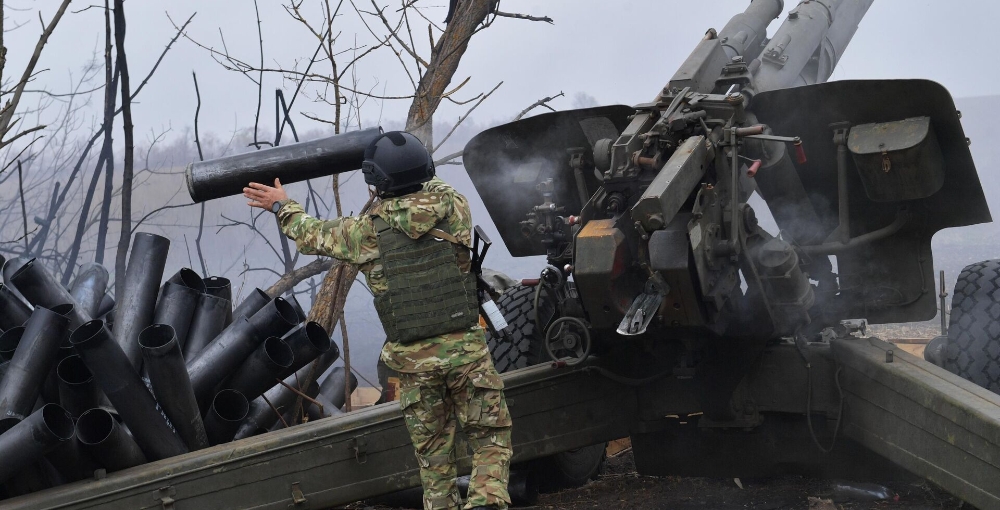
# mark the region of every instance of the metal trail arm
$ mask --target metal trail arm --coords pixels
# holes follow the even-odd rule
[[[906,352],[892,344],[876,339],[851,339],[832,341],[834,357],[843,370],[840,381],[845,397],[844,433],[857,442],[915,474],[927,479],[982,510],[1000,508],[1000,396]]]

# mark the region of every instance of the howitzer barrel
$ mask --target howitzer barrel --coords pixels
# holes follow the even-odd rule
[[[784,7],[784,0],[754,0],[745,12],[735,15],[719,33],[719,37],[728,57],[743,56],[747,62],[757,57],[762,47],[762,43],[766,38],[766,30],[770,23],[780,15]]]
[[[285,184],[361,169],[365,150],[372,141],[383,132],[379,127],[336,135],[326,138],[200,162],[193,163],[187,167],[186,174],[189,193],[195,203],[227,196],[241,194],[244,187],[252,181],[271,185],[277,177]]]
[[[758,92],[826,82],[857,29],[859,23],[874,0],[821,0],[812,2],[803,2],[790,12],[788,17],[771,39],[760,55],[761,65],[755,76],[755,84]]]

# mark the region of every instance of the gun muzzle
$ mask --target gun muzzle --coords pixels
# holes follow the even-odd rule
[[[190,164],[186,170],[187,186],[193,201],[197,203],[222,197],[241,194],[249,182],[256,182],[271,185],[277,177],[284,183],[292,183],[360,169],[364,158],[364,153],[370,143],[382,133],[382,129],[378,127],[364,130],[350,132],[312,141],[277,147]]]

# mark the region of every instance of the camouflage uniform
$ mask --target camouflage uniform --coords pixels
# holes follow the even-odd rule
[[[425,510],[459,509],[461,502],[456,483],[454,440],[457,423],[461,423],[473,451],[473,469],[466,508],[489,505],[505,510],[510,502],[507,489],[511,446],[511,421],[502,390],[503,384],[493,365],[482,328],[476,326],[470,329],[431,337],[406,344],[387,342],[380,354],[386,365],[400,373],[400,402],[421,471]],[[283,233],[296,241],[299,252],[329,256],[357,265],[366,278],[370,289],[377,295],[389,289],[379,261],[379,250],[372,215],[377,215],[394,228],[416,240],[442,221],[447,221],[451,232],[464,246],[454,245],[463,269],[468,271],[472,224],[468,201],[442,180],[435,178],[424,184],[422,191],[401,197],[382,200],[368,216],[348,217],[326,221],[310,217],[297,202],[289,201],[277,212]]]

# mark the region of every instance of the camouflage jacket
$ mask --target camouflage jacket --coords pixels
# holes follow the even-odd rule
[[[296,242],[297,249],[302,253],[328,256],[359,266],[372,292],[377,295],[387,291],[387,282],[379,262],[379,250],[372,216],[376,214],[390,225],[414,239],[421,237],[443,220],[448,222],[451,232],[464,246],[456,246],[460,263],[465,271],[469,270],[469,252],[472,226],[470,209],[466,198],[437,177],[424,184],[422,191],[401,197],[382,200],[366,215],[323,220],[309,216],[298,202],[290,200],[279,210],[278,217],[283,233]],[[400,372],[417,372],[461,366],[475,361],[489,354],[482,328],[477,326],[470,329],[432,337],[404,345],[387,342],[380,355],[389,367]]]

